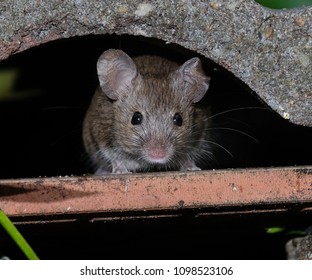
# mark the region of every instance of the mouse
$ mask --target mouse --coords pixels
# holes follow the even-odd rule
[[[203,70],[201,61],[198,57],[194,57],[181,64],[161,56],[146,55],[131,57],[120,49],[108,49],[101,54],[96,65],[99,85],[94,94],[83,121],[83,129],[82,136],[85,150],[94,169],[94,175],[102,175],[115,172],[120,174],[163,170],[178,171],[189,171],[202,170],[198,166],[198,162],[210,156],[209,137],[208,129],[210,124],[209,110],[198,105],[208,90],[210,79]]]

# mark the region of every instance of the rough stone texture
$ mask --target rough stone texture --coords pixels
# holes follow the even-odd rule
[[[311,73],[312,53],[312,7],[289,10],[271,10],[263,7],[250,0],[213,0],[199,1],[195,0],[141,1],[124,0],[112,1],[52,0],[48,1],[34,0],[30,1],[22,0],[2,0],[0,4],[0,60],[39,44],[61,38],[91,34],[120,34],[139,35],[161,39],[169,43],[176,43],[184,47],[198,52],[227,69],[244,82],[262,98],[268,105],[282,116],[294,123],[308,126],[312,126],[312,77]]]
[[[304,237],[300,237],[294,238],[288,241],[286,244],[287,259],[294,260],[312,260],[312,235],[310,234]]]

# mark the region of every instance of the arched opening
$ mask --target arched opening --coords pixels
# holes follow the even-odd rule
[[[81,124],[85,113],[98,82],[95,67],[97,59],[104,50],[111,48],[120,48],[131,56],[146,54],[161,55],[182,63],[187,59],[199,55],[178,45],[166,44],[160,40],[125,35],[121,36],[114,35],[94,36],[87,36],[55,41],[27,50],[0,63],[1,72],[12,69],[17,77],[11,92],[3,94],[0,100],[0,111],[2,136],[0,140],[1,158],[0,164],[1,178],[13,178],[47,176],[81,175],[91,171],[86,159],[81,138]],[[205,105],[209,104],[213,118],[211,133],[214,144],[213,158],[205,167],[209,169],[298,165],[309,164],[310,156],[308,146],[312,139],[311,128],[297,126],[286,121],[270,110],[240,81],[230,73],[206,58],[200,56],[206,73],[212,78],[210,88],[203,101]]]

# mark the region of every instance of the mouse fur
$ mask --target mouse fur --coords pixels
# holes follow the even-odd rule
[[[125,173],[156,170],[200,170],[196,162],[210,154],[209,150],[207,129],[209,125],[209,111],[197,105],[208,90],[210,78],[206,76],[202,69],[200,61],[197,57],[187,60],[182,66],[163,57],[151,56],[141,56],[131,59],[123,50],[111,49],[104,52],[97,61],[97,69],[99,84],[88,109],[83,123],[83,136],[84,146],[94,168],[96,176],[111,173]]]

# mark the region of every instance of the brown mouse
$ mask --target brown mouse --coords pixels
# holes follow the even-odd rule
[[[200,59],[196,57],[188,60],[182,65],[157,56],[142,56],[131,59],[123,50],[111,49],[104,52],[97,61],[97,71],[100,85],[93,98],[83,123],[83,137],[85,148],[95,168],[95,175],[102,175],[108,173],[125,173],[155,170],[200,170],[196,164],[197,160],[209,156],[208,134],[209,120],[208,111],[200,108],[197,104],[203,97],[208,90],[210,78],[205,75],[202,69]]]

